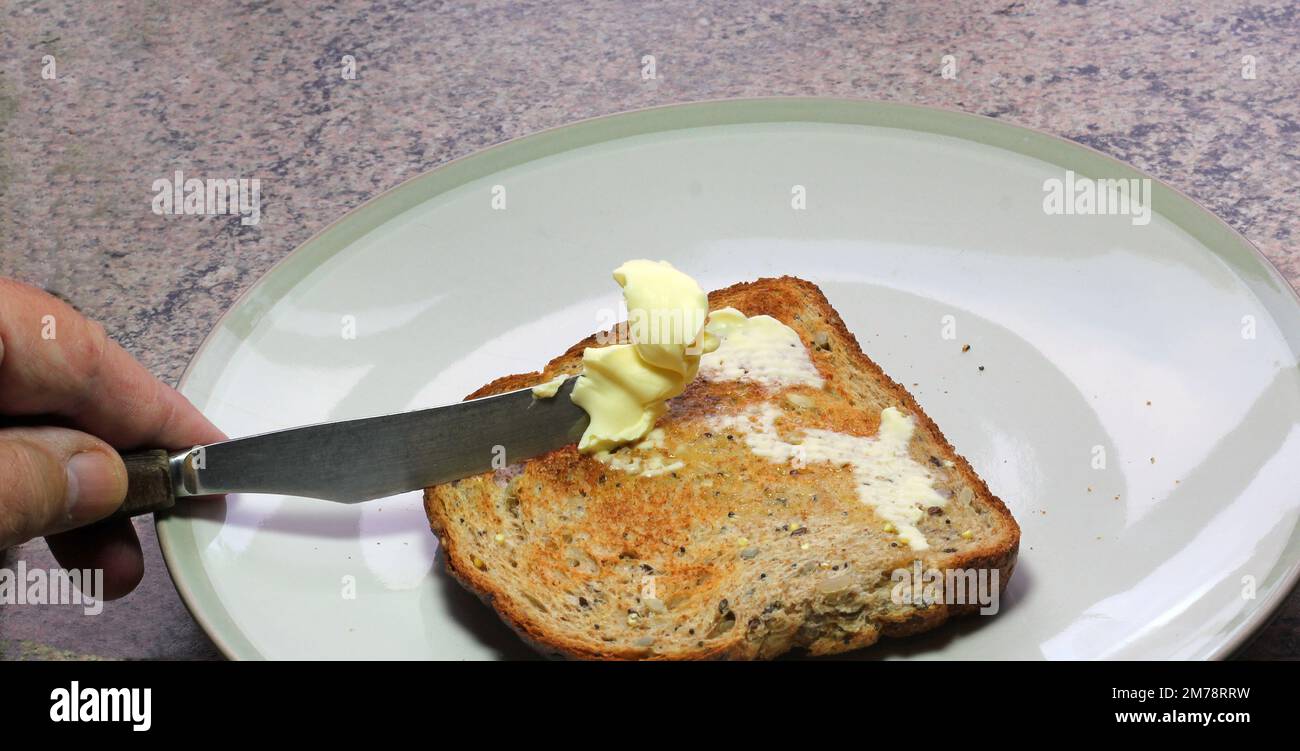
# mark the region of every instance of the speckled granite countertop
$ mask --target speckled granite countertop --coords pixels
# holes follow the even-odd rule
[[[1300,70],[1295,66],[1300,9],[1294,2],[1090,2],[1083,0],[759,3],[421,2],[414,0],[255,3],[45,2],[14,1],[0,14],[0,273],[51,289],[94,317],[159,376],[174,382],[212,324],[238,294],[307,237],[358,204],[415,174],[499,141],[587,117],[644,106],[721,97],[819,95],[923,103],[993,116],[1086,143],[1160,178],[1202,202],[1256,244],[1299,287],[1300,255],[1291,235],[1300,207]],[[211,658],[219,655],[182,606],[161,561],[151,526],[138,521],[149,571],[140,589],[92,619],[73,606],[0,609],[0,656],[11,658]],[[263,178],[262,222],[251,228],[228,216],[174,221],[151,213],[152,181],[175,170]],[[1300,658],[1300,599],[1298,592],[1243,656],[1254,658]],[[0,565],[51,566],[44,543],[34,542],[8,552]],[[657,81],[642,81],[639,62],[646,53],[657,57]],[[342,80],[338,62],[346,54],[359,61],[356,81]],[[959,61],[955,81],[938,75],[945,54]],[[1243,55],[1254,57],[1255,79],[1242,78]],[[54,56],[56,79],[42,78],[46,55]]]

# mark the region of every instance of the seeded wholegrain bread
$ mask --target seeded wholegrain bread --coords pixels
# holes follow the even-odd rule
[[[749,316],[769,314],[797,331],[825,385],[778,389],[752,382],[698,379],[669,406],[656,447],[624,450],[660,456],[671,470],[649,476],[628,472],[568,447],[502,470],[427,489],[424,504],[450,573],[487,602],[525,639],[549,655],[599,659],[770,658],[795,648],[820,656],[871,646],[881,637],[922,633],[977,605],[899,603],[891,573],[920,561],[924,570],[993,570],[1004,588],[1017,560],[1020,530],[1011,515],[907,393],[870,360],[815,284],[784,276],[736,285],[709,294],[710,310],[733,306]],[[820,461],[793,466],[756,456],[736,432],[718,428],[720,418],[765,403],[781,408],[781,430],[820,429],[866,437],[878,433],[881,409],[893,406],[916,420],[908,454],[931,469],[938,491],[949,498],[943,509],[932,508],[916,526],[928,539],[929,550],[914,551],[858,496],[851,469]],[[542,372],[505,376],[474,392],[472,398],[528,387],[561,374],[579,374],[583,348],[597,345],[594,334],[551,361]]]

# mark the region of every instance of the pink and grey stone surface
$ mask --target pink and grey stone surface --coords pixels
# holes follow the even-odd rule
[[[173,383],[219,315],[268,268],[328,222],[405,179],[491,144],[583,118],[653,105],[726,97],[813,95],[918,103],[986,115],[1068,138],[1130,163],[1195,198],[1258,246],[1291,282],[1300,287],[1300,255],[1292,235],[1300,207],[1300,69],[1294,64],[1300,9],[1294,2],[1086,2],[726,2],[388,2],[168,3],[108,1],[9,3],[0,14],[0,273],[47,288],[104,323],[116,339],[161,377]],[[74,606],[0,607],[0,656],[7,658],[211,658],[220,656],[182,605],[162,564],[150,523],[137,521],[149,569],[139,590],[91,618]],[[194,174],[258,177],[262,183],[261,222],[247,227],[236,217],[162,217],[152,212],[153,182],[178,168]],[[1240,655],[1250,658],[1300,658],[1300,592]],[[43,541],[5,552],[0,565],[52,566]],[[941,58],[951,53],[959,65],[955,80],[940,76]],[[655,54],[657,79],[642,80],[641,57]],[[339,75],[344,55],[356,58],[355,80]],[[1245,56],[1254,58],[1255,77],[1241,75]],[[55,78],[42,77],[47,55],[54,58]]]

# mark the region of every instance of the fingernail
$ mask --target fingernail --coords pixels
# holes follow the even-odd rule
[[[85,523],[99,519],[111,513],[121,501],[117,496],[118,483],[114,466],[108,457],[96,450],[75,454],[67,463],[67,487],[66,498],[69,518],[75,523]]]

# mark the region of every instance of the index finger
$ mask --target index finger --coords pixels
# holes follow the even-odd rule
[[[109,337],[103,328],[46,292],[0,277],[0,413],[12,415],[62,415],[78,428],[97,436],[119,449],[148,448],[179,449],[222,440],[226,437],[180,394],[161,382]]]

